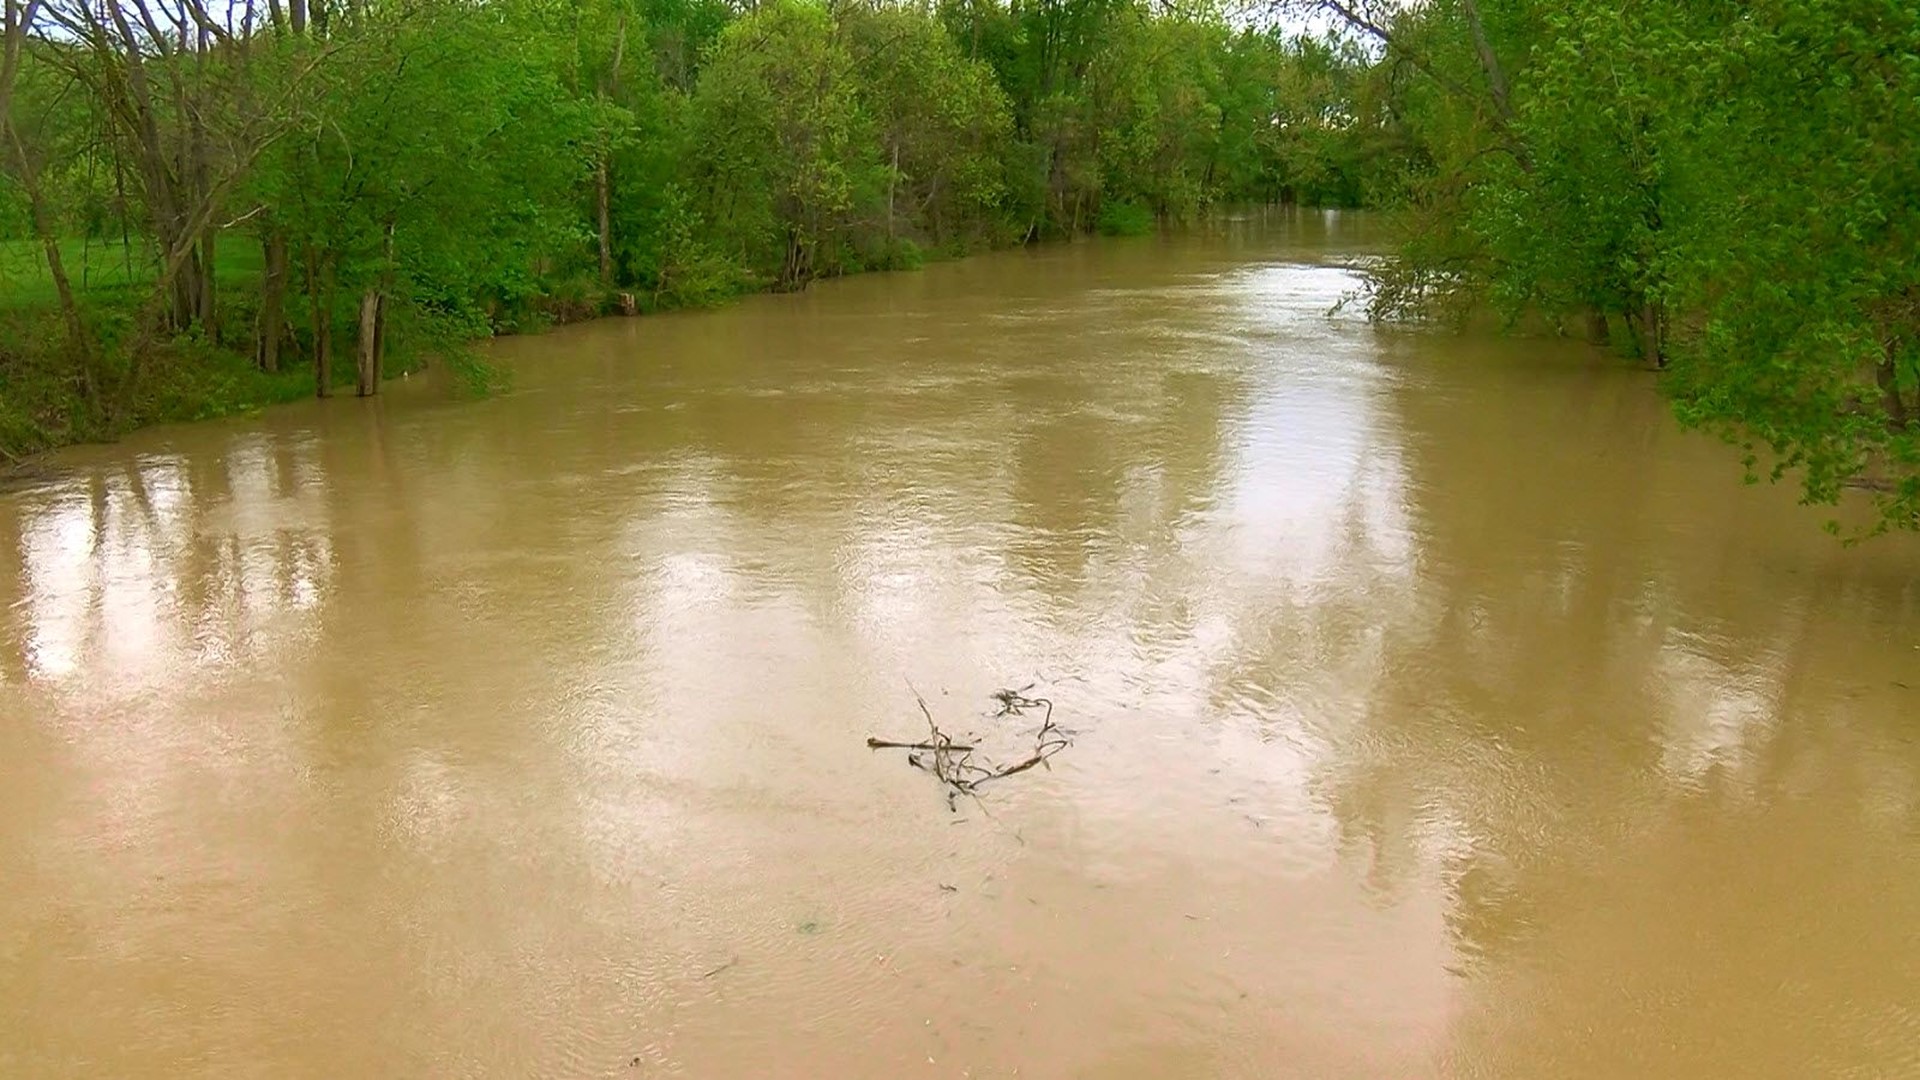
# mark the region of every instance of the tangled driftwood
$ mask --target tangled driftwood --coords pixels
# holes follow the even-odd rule
[[[995,717],[1023,715],[1027,709],[1045,708],[1043,723],[1035,733],[1031,754],[1015,763],[997,766],[975,762],[976,745],[957,742],[937,725],[924,698],[914,689],[914,698],[928,726],[929,736],[926,741],[904,742],[869,737],[866,744],[873,749],[908,749],[908,763],[934,774],[945,787],[950,809],[954,808],[959,795],[977,797],[980,785],[1045,765],[1053,755],[1071,743],[1065,732],[1054,724],[1051,700],[1025,696],[1034,687],[1030,684],[1017,690],[1001,689],[990,696],[1000,705]]]

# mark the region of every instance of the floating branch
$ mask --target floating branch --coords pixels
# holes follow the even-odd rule
[[[1046,765],[1050,758],[1071,743],[1065,732],[1053,723],[1051,700],[1026,696],[1032,685],[1017,690],[1003,689],[990,696],[1000,705],[995,717],[1023,714],[1028,709],[1045,708],[1045,715],[1028,756],[1012,764],[993,766],[974,762],[975,744],[957,742],[938,726],[923,696],[909,685],[930,733],[926,741],[906,742],[869,737],[866,744],[873,749],[909,749],[908,763],[934,774],[945,786],[950,809],[955,809],[959,794],[977,798],[980,785]]]
[[[1026,709],[1045,707],[1046,711],[1046,721],[1042,728],[1051,727],[1052,702],[1044,698],[1030,698],[1025,696],[1026,692],[1034,688],[1032,683],[1017,690],[1001,689],[990,696],[1001,705],[997,716],[1022,715]]]
[[[899,749],[928,750],[943,749],[939,744],[924,742],[895,742],[869,737],[866,742],[870,749]],[[975,747],[967,745],[947,745],[944,749],[968,752],[974,751]]]

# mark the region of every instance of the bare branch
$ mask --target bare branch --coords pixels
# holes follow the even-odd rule
[[[13,89],[20,65],[25,40],[31,29],[42,0],[28,0],[22,8],[16,0],[4,0],[5,25],[0,30],[0,125],[10,121]]]
[[[1052,701],[1025,696],[1031,685],[1017,690],[1006,689],[995,692],[991,697],[1001,705],[995,717],[1019,716],[1030,708],[1045,708],[1046,714],[1034,737],[1033,747],[1028,756],[1010,765],[995,766],[978,764],[972,758],[977,746],[957,743],[937,725],[923,696],[909,684],[917,705],[928,726],[929,736],[926,741],[902,742],[869,737],[866,744],[873,749],[895,748],[929,752],[931,757],[924,757],[917,752],[908,756],[909,763],[932,773],[945,785],[950,809],[958,796],[965,795],[977,799],[979,785],[1046,765],[1050,758],[1070,744],[1070,739],[1052,720]]]

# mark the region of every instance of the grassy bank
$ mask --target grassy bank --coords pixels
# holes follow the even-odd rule
[[[107,440],[150,424],[226,416],[313,395],[313,374],[305,365],[275,374],[262,373],[251,357],[252,294],[256,293],[261,271],[258,245],[236,242],[217,249],[221,299],[237,319],[239,348],[190,335],[148,347],[137,369],[124,346],[139,305],[147,297],[152,275],[149,255],[114,241],[72,238],[60,241],[61,257],[91,339],[89,363],[76,363],[42,245],[37,240],[0,240],[0,464],[72,443]]]
[[[197,333],[151,345],[137,367],[126,345],[140,304],[149,299],[149,277],[139,263],[76,240],[62,243],[95,353],[88,364],[76,363],[42,253],[35,242],[0,241],[0,465],[0,469],[47,450],[80,443],[111,441],[145,426],[234,416],[315,395],[310,330],[298,312],[277,373],[261,371],[253,352],[261,271],[257,245],[222,245],[219,303],[223,333],[217,342]],[[491,375],[465,347],[492,337],[524,334],[621,312],[622,291],[606,289],[588,276],[545,281],[525,296],[489,304],[482,316],[450,319],[401,305],[389,327],[384,373],[389,379],[420,370],[435,359],[458,364],[469,384],[486,384]],[[734,278],[725,286],[700,293],[631,293],[638,314],[716,305],[780,287],[776,281]],[[334,312],[333,391],[353,393],[355,327],[350,309]],[[914,258],[862,268],[873,271],[918,266],[928,254],[916,250]],[[955,249],[932,257],[959,257],[967,252]],[[83,286],[78,271],[85,264],[91,272]]]
[[[150,258],[137,241],[131,245],[115,240],[71,238],[60,241],[61,259],[77,295],[98,304],[129,303],[146,288],[152,277]],[[53,307],[58,299],[41,242],[31,239],[0,239],[0,313]],[[220,280],[231,285],[258,283],[263,266],[259,245],[249,237],[235,236],[231,242],[217,246],[217,274]]]
[[[111,440],[134,429],[153,424],[227,416],[314,394],[313,374],[304,366],[274,374],[263,373],[248,354],[195,338],[183,338],[151,347],[138,371],[107,341],[84,371],[68,354],[60,315],[52,308],[16,306],[0,312],[0,463],[15,462],[32,454],[74,443]],[[91,327],[125,327],[126,308],[94,301],[84,306]]]

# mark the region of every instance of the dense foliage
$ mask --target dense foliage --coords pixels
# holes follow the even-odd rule
[[[1137,231],[1223,201],[1359,202],[1388,159],[1376,134],[1345,108],[1346,89],[1371,67],[1365,53],[1134,0],[831,4],[778,0],[743,9],[715,0],[6,0],[6,65],[0,81],[0,448],[9,454],[181,412],[179,392],[198,381],[221,389],[187,414],[283,395],[297,379],[325,394],[344,378],[373,394],[388,359],[558,317],[713,301],[745,290],[801,288],[811,279],[1086,230]]]
[[[1868,491],[1879,512],[1867,531],[1920,527],[1920,7],[1907,0],[1435,0],[1421,4],[1322,1],[1292,5],[1332,18],[1380,55],[1395,131],[1412,146],[1398,257],[1375,275],[1372,303],[1381,318],[1459,313],[1487,303],[1510,318],[1572,319],[1662,369],[1680,417],[1746,445],[1754,472],[1798,476],[1808,502],[1837,503],[1848,488]]]

